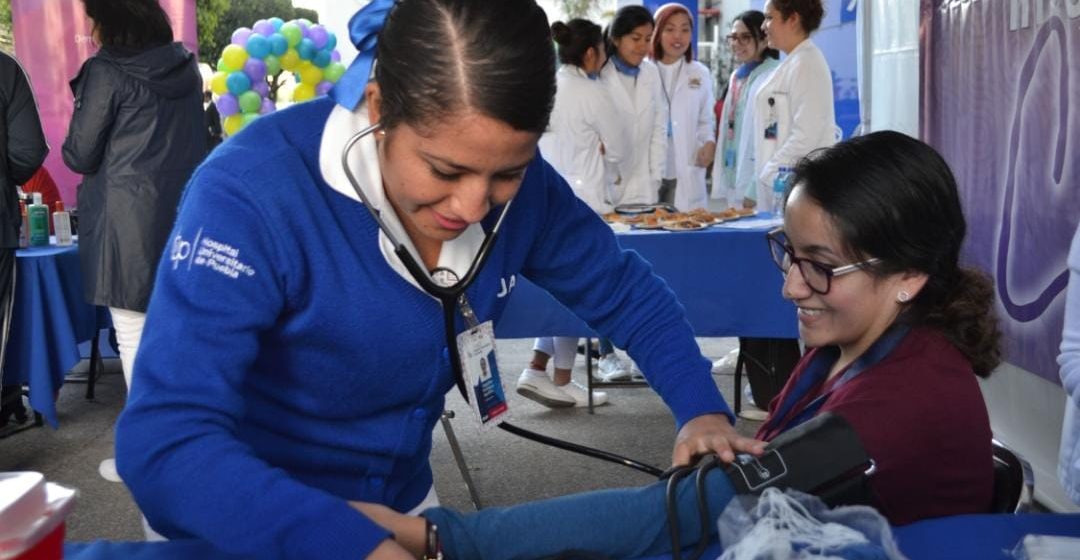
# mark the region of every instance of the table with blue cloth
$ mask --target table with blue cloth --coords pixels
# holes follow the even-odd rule
[[[1009,553],[1026,534],[1035,534],[1080,537],[1080,514],[989,514],[985,515],[965,515],[926,520],[894,529],[894,536],[902,552],[912,560],[1004,560],[1013,558]],[[65,560],[185,560],[195,558],[210,560],[242,558],[217,551],[204,542],[190,540],[153,543],[119,543],[100,541],[93,543],[69,543],[65,545]],[[722,552],[718,545],[713,545],[701,558],[715,558]],[[653,560],[666,560],[671,556],[660,556]]]
[[[4,364],[3,381],[5,385],[28,384],[30,405],[55,429],[58,425],[54,399],[64,380],[65,374],[81,360],[78,343],[91,340],[99,327],[108,323],[104,311],[85,302],[83,295],[77,245],[19,249],[16,253],[16,279],[11,326]]]
[[[796,308],[781,297],[783,279],[769,252],[765,234],[772,226],[761,220],[762,226],[745,229],[720,225],[701,230],[680,232],[637,230],[617,234],[618,243],[625,249],[636,251],[652,265],[655,273],[666,281],[686,310],[687,317],[697,336],[727,337],[798,338]],[[544,290],[524,279],[518,277],[502,317],[496,325],[496,336],[500,338],[524,338],[540,336],[563,336],[596,337],[596,333]]]

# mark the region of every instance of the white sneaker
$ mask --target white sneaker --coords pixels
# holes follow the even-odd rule
[[[116,467],[115,458],[109,458],[102,461],[99,465],[99,473],[101,477],[110,482],[122,482]]]
[[[725,356],[713,362],[712,369],[712,375],[733,375],[736,367],[739,355],[739,349],[737,348],[732,350]]]
[[[625,366],[618,356],[613,353],[602,357],[599,361],[598,366],[599,376],[601,380],[608,382],[619,381],[629,379],[633,376],[630,369]]]
[[[526,368],[519,377],[516,388],[518,394],[543,405],[553,408],[565,408],[577,406],[577,400],[552,382],[545,372],[530,368]]]
[[[584,407],[588,406],[588,388],[572,380],[569,384],[554,387],[556,387],[574,399],[576,407]],[[597,391],[593,391],[593,405],[598,406],[606,404],[608,400],[606,392]]]

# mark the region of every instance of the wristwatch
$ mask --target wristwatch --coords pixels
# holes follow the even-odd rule
[[[422,560],[443,560],[441,545],[438,534],[438,527],[429,520],[425,518],[426,531],[424,552]]]

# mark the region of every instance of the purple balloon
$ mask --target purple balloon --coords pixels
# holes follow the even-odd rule
[[[334,84],[328,81],[324,80],[316,85],[315,90],[317,95],[327,95],[332,88]]]
[[[264,115],[275,111],[276,109],[275,103],[269,99],[263,99],[259,113],[260,115]]]
[[[252,30],[246,27],[241,27],[234,31],[231,37],[231,43],[244,47],[248,39],[252,33]]]
[[[240,111],[238,100],[233,94],[225,94],[218,97],[216,103],[219,113],[222,117],[227,117],[236,114]]]
[[[274,27],[272,23],[266,20],[260,20],[254,24],[252,28],[254,32],[267,37],[271,36],[275,31]]]
[[[331,53],[331,61],[334,62],[340,62],[341,60],[341,55],[339,51],[335,50]]]
[[[253,84],[261,82],[265,79],[267,72],[267,67],[265,62],[261,59],[249,57],[244,64],[243,71],[251,80]]]
[[[258,81],[252,85],[252,90],[259,94],[261,97],[265,98],[269,96],[269,85],[264,81]]]
[[[316,48],[320,50],[326,47],[328,36],[327,30],[322,25],[314,25],[309,30],[308,37],[312,42]]]

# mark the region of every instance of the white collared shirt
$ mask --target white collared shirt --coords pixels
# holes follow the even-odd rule
[[[341,164],[341,154],[346,142],[356,133],[368,127],[370,123],[367,113],[366,104],[361,104],[354,112],[336,105],[327,120],[323,132],[319,155],[320,169],[324,179],[334,190],[358,202],[363,202],[349,181]],[[392,234],[406,247],[417,263],[423,265],[414,244],[405,231],[400,219],[387,200],[379,166],[378,155],[374,135],[369,135],[359,141],[349,154],[350,167],[364,194]],[[451,269],[459,278],[464,276],[476,255],[484,239],[484,234],[481,224],[471,224],[457,238],[443,243],[439,254],[438,267]],[[379,249],[391,268],[414,286],[419,286],[395,252],[395,248],[384,230],[379,232]]]

